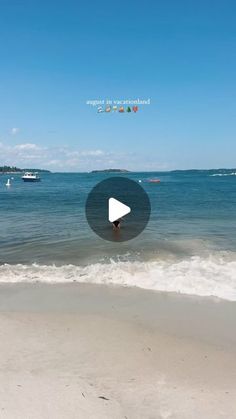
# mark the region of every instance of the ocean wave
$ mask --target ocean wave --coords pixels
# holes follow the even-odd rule
[[[25,265],[21,264],[13,265],[5,264],[0,266],[0,283],[20,283],[24,282],[29,283],[39,282],[52,283],[67,283],[74,282],[100,284],[110,284],[114,285],[136,287],[159,291],[174,292],[202,296],[212,296],[232,301],[236,301],[236,259],[231,260],[227,257],[211,256],[207,258],[196,256],[188,259],[172,262],[164,260],[162,261],[140,262],[115,262],[111,259],[109,263],[98,263],[85,266],[65,265],[61,266],[49,265],[37,265],[39,264]]]
[[[218,176],[236,176],[236,172],[231,172],[233,173],[217,173],[209,175],[209,176],[213,177]]]

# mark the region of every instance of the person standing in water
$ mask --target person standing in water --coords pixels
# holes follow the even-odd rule
[[[115,231],[120,229],[121,221],[121,219],[117,219],[119,220],[115,220],[112,224],[113,224],[113,230],[115,230]]]

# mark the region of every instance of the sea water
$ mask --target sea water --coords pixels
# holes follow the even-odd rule
[[[139,182],[149,195],[152,209],[149,224],[143,233],[133,240],[121,243],[105,241],[96,236],[87,223],[85,213],[85,205],[88,194],[95,184],[111,175],[102,173],[42,173],[40,183],[24,183],[19,175],[15,175],[10,188],[5,186],[8,175],[0,175],[0,282],[33,282],[37,281],[56,282],[81,282],[113,284],[125,286],[135,286],[154,290],[169,291],[206,296],[213,296],[236,301],[236,170],[215,171],[184,171],[152,173],[136,173],[118,174]],[[149,178],[159,178],[161,183],[148,183]]]

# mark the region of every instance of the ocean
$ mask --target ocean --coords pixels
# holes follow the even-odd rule
[[[155,290],[203,296],[212,296],[230,300],[236,300],[236,170],[224,170],[196,171],[187,171],[115,174],[118,176],[124,176],[141,183],[150,198],[152,210],[150,220],[145,231],[133,240],[118,243],[105,241],[95,235],[88,225],[85,216],[85,204],[87,196],[94,185],[111,175],[102,173],[42,173],[40,183],[24,183],[19,175],[0,175],[0,282],[77,282],[100,283],[138,287]],[[159,178],[161,182],[157,184],[147,183],[148,178]],[[9,177],[13,177],[10,188],[4,185]]]

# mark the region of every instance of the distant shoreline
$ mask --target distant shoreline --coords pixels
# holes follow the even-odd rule
[[[21,169],[16,167],[4,166],[0,166],[0,174],[21,174],[26,172],[30,172],[47,173],[52,173],[48,170],[44,169]]]
[[[94,170],[90,172],[92,173],[129,173],[129,171],[125,169],[104,169],[102,170]]]
[[[138,173],[163,173],[161,174],[171,173],[176,174],[185,172],[186,173],[191,173],[193,174],[209,172],[212,173],[216,172],[221,173],[236,172],[236,168],[230,168],[196,169],[184,169],[162,170],[140,170],[134,171],[136,170],[116,169],[106,169],[87,171],[58,171],[52,172],[46,169],[24,169],[16,168],[16,171],[12,168],[8,170],[4,170],[5,166],[0,167],[0,175],[6,175],[21,174],[27,171],[31,172],[46,173],[64,173],[68,174],[79,173],[84,174],[82,173],[98,174],[102,173],[106,174],[119,173],[123,174]]]

